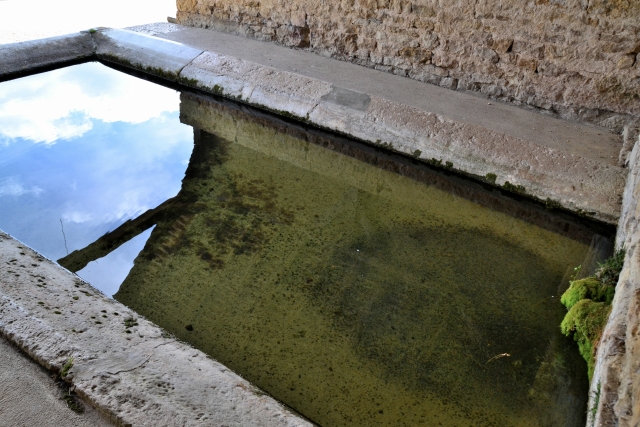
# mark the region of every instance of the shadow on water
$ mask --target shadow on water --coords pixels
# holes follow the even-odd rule
[[[572,344],[559,334],[558,326],[564,312],[556,297],[568,270],[582,262],[589,253],[589,244],[596,234],[587,225],[514,200],[481,185],[446,176],[405,159],[319,133],[309,133],[281,121],[270,121],[260,113],[183,93],[180,120],[194,127],[194,151],[179,195],[62,260],[63,265],[78,266],[100,251],[108,251],[140,230],[157,225],[115,298],[222,362],[280,400],[324,426],[386,425],[573,426],[584,425],[587,387],[585,366]]]
[[[470,397],[469,390],[478,390],[491,384],[491,394],[511,412],[535,402],[536,393],[549,393],[549,389],[537,382],[541,361],[545,360],[548,351],[557,352],[557,341],[566,341],[556,333],[557,323],[549,319],[561,320],[561,313],[557,308],[542,304],[561,278],[536,254],[484,232],[444,227],[436,229],[414,224],[403,224],[398,227],[381,231],[336,249],[331,256],[330,267],[321,271],[308,287],[314,301],[333,314],[335,326],[351,337],[357,353],[382,367],[387,381],[397,381],[408,389],[433,393],[448,401],[463,402]],[[580,375],[581,363],[566,353],[561,358],[569,357],[577,366],[566,364],[563,359],[554,376]],[[580,392],[567,377],[564,391]],[[458,403],[469,412],[474,411],[471,404]],[[556,419],[548,425],[561,425],[561,421]],[[556,388],[563,379],[554,378]]]

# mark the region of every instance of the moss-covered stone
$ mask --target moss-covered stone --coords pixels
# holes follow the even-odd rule
[[[561,323],[561,331],[568,336],[572,334],[579,347],[579,351],[587,363],[589,381],[592,378],[595,366],[595,351],[599,340],[611,310],[611,304],[604,302],[595,302],[589,299],[580,299],[569,311]]]
[[[617,282],[623,266],[625,251],[620,249],[611,257],[600,264],[594,276],[570,282],[570,286],[561,297],[561,301],[569,311],[565,316],[560,326],[562,333],[568,336],[572,335],[577,343],[581,354],[587,363],[589,380],[591,380],[594,370],[596,349],[609,316]]]
[[[561,297],[561,301],[568,310],[572,309],[580,300],[587,299],[603,302],[610,304],[613,298],[616,287],[604,285],[601,281],[594,277],[590,277],[580,280],[572,281],[569,288]]]

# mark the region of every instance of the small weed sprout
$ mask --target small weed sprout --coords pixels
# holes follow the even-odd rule
[[[66,377],[73,366],[74,362],[73,356],[72,358],[71,356],[63,366],[62,371],[61,369],[60,375],[62,378]]]
[[[579,265],[573,269],[574,271],[573,275],[571,276],[570,281],[575,281],[579,275],[581,271],[582,267],[582,265]]]
[[[601,281],[604,286],[616,286],[621,271],[623,266],[625,255],[625,250],[622,249],[615,252],[613,256],[603,262],[598,264],[598,268],[596,271],[595,276]]]

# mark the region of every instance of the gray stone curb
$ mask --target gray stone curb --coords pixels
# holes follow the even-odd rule
[[[162,77],[169,80],[175,81],[183,68],[201,54],[204,52],[179,43],[160,39],[155,37],[126,30],[112,29],[102,29],[93,34],[96,44],[96,56],[100,59],[112,62]]]
[[[420,109],[381,97],[338,87],[329,82],[242,59],[194,48],[177,42],[127,30],[100,29],[91,35],[87,33],[12,45],[0,49],[0,57],[8,60],[0,69],[0,76],[26,70],[24,63],[30,52],[36,52],[37,66],[53,66],[61,58],[89,58],[88,37],[92,36],[95,43],[93,58],[131,68],[210,93],[232,99],[302,121],[315,126],[357,138],[365,142],[411,156],[431,164],[460,172],[539,200],[615,225],[620,213],[620,202],[628,170],[605,161],[600,161],[565,152],[475,124]],[[43,55],[49,49],[61,51],[59,55]]]
[[[73,34],[26,42],[8,44],[0,46],[0,81],[28,72],[33,72],[47,67],[60,66],[66,63],[91,59],[95,53],[95,43],[89,31],[84,33]]]
[[[177,340],[161,329],[118,302],[105,296],[77,277],[4,233],[0,232],[0,333],[45,367],[61,372],[68,361],[72,360],[72,365],[64,379],[73,385],[77,393],[119,425],[152,426],[287,426],[313,426],[227,368],[199,351]]]

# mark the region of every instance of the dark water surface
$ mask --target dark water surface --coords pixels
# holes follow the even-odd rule
[[[155,102],[135,85],[127,91],[131,99],[146,98],[147,107],[115,104],[112,117],[97,108],[121,82],[96,84],[104,79],[129,79],[144,88],[151,84],[92,63],[0,84],[0,125],[7,122],[8,104],[21,97],[35,105],[27,111],[43,111],[48,102],[25,88],[61,85],[60,94],[87,89],[87,105],[69,103],[69,115],[46,122],[58,139],[32,131],[45,126],[38,121],[12,134],[0,126],[0,227],[79,274],[126,248],[135,258],[134,268],[119,259],[110,263],[127,275],[114,297],[185,341],[191,343],[322,426],[576,426],[585,424],[587,370],[572,343],[558,333],[563,310],[557,299],[572,268],[584,262],[595,234],[580,224],[474,184],[343,139],[268,118],[253,110],[187,93],[178,94],[158,85]],[[92,123],[88,130],[56,130],[57,126]],[[127,113],[145,107],[150,113],[132,122]],[[69,253],[67,257],[59,220],[63,222]]]

